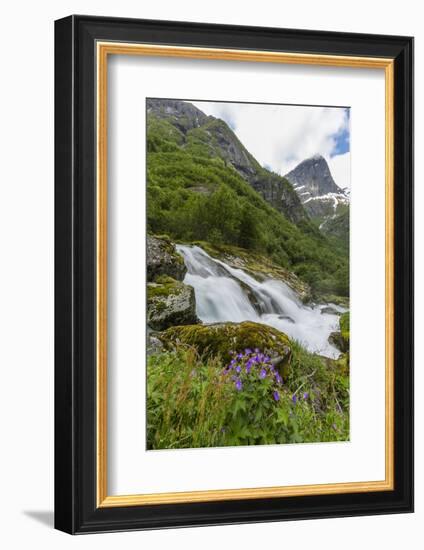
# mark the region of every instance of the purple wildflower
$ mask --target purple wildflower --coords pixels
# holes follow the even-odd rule
[[[241,371],[241,366],[239,365],[237,365],[235,369],[237,373],[240,373]]]
[[[255,353],[259,353],[260,352],[259,348],[255,348],[254,351]]]
[[[262,368],[259,375],[260,378],[263,379],[266,377],[266,370],[263,368]]]
[[[293,403],[296,404],[297,400],[297,396],[295,395],[293,395],[292,398]]]
[[[309,394],[310,393],[306,392],[304,393],[303,394],[303,399],[307,400],[309,398]]]
[[[240,352],[237,356],[238,359],[242,359],[243,358],[243,354],[241,353]]]
[[[253,352],[252,351],[250,348],[246,348],[245,350],[245,354],[248,355],[249,355]]]
[[[276,380],[278,384],[282,384],[283,381],[282,378],[278,372],[275,375]]]
[[[242,389],[242,383],[240,379],[237,379],[235,383],[235,386],[238,391],[241,391]]]
[[[279,393],[278,391],[274,391],[273,393],[273,397],[275,401],[279,401],[280,397]]]

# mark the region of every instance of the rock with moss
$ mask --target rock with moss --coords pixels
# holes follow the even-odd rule
[[[149,235],[147,237],[147,280],[151,282],[155,281],[160,276],[168,276],[179,281],[183,280],[187,270],[182,257],[176,250],[175,246],[168,237],[160,237]]]
[[[147,318],[148,326],[157,331],[163,330],[175,325],[191,325],[200,322],[196,314],[196,308],[194,290],[192,287],[169,277],[161,276],[156,279],[157,282],[147,284]]]
[[[347,313],[342,314],[339,321],[340,330],[331,333],[328,339],[331,344],[333,345],[343,353],[349,352],[350,336],[350,316],[349,312],[345,312]]]
[[[219,356],[225,361],[231,357],[230,352],[239,352],[249,348],[253,350],[257,348],[270,356],[274,365],[282,372],[289,363],[292,355],[290,339],[283,333],[272,327],[247,321],[240,323],[219,323],[208,325],[174,326],[156,335],[168,350],[178,345],[187,345],[195,347],[200,355],[207,356]]]
[[[329,343],[331,344],[337,349],[343,353],[345,353],[347,350],[345,343],[339,331],[333,331],[335,332],[331,332],[328,338]]]

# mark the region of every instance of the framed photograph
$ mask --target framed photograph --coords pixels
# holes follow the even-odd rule
[[[405,512],[413,511],[413,38],[404,37],[77,16],[70,16],[55,23],[55,527],[72,534],[125,530]]]

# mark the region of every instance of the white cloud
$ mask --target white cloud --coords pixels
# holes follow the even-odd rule
[[[333,178],[339,187],[344,188],[350,189],[351,178],[350,177],[350,152],[343,154],[334,156],[327,160],[330,170],[332,174]]]
[[[263,166],[267,166],[279,174],[284,175],[296,166],[299,162],[316,154],[320,154],[326,158],[332,171],[334,166],[333,178],[340,187],[349,187],[349,154],[330,157],[335,152],[336,144],[335,135],[348,127],[349,122],[345,109],[341,108],[283,105],[270,105],[206,102],[192,102],[200,109],[207,114],[224,119],[233,129],[243,144]],[[347,157],[342,159],[336,157]]]

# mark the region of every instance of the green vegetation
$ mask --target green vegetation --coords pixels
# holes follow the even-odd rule
[[[340,317],[340,328],[341,334],[344,340],[349,341],[350,337],[350,314],[351,313],[347,312]]]
[[[215,245],[228,244],[265,254],[280,266],[289,269],[310,285],[315,294],[330,293],[347,297],[349,288],[348,260],[347,254],[335,249],[327,238],[310,222],[304,220],[295,225],[264,200],[225,158],[208,125],[218,124],[230,130],[223,122],[215,119],[200,128],[194,128],[184,133],[169,121],[150,114],[148,118],[147,156],[147,172],[148,230],[155,234],[168,234],[172,239],[188,242],[203,240]],[[249,161],[258,164],[251,157]]]
[[[247,349],[226,358],[219,355],[200,355],[194,347],[183,345],[177,346],[175,350],[149,356],[147,382],[147,437],[149,449],[185,448],[240,445],[337,441],[344,441],[349,439],[349,378],[341,362],[327,360],[311,355],[295,343],[290,342],[293,353],[288,374],[282,379],[264,354]]]
[[[334,246],[334,247],[339,249],[346,254],[348,254],[349,248],[349,224],[350,222],[349,205],[340,205],[335,216],[326,220],[321,226],[322,232],[326,235],[328,239]]]

